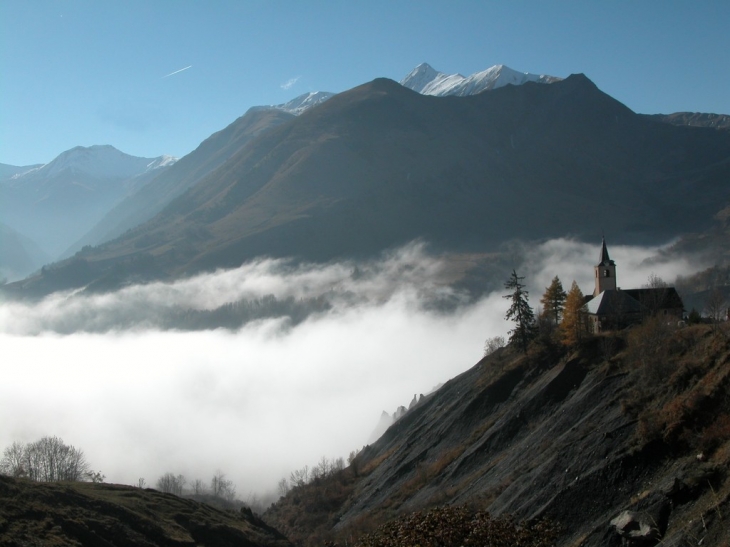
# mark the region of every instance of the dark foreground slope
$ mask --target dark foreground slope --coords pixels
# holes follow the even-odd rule
[[[0,546],[48,545],[82,545],[86,547],[141,546],[191,546],[204,545],[210,547],[283,547],[291,545],[284,537],[248,512],[225,512],[204,504],[151,490],[116,485],[84,483],[37,483],[0,476]]]
[[[40,293],[96,282],[98,287],[112,287],[139,278],[172,278],[200,271],[235,266],[260,255],[299,257],[311,261],[370,256],[420,238],[441,250],[461,252],[494,251],[507,239],[519,238],[528,240],[567,236],[595,238],[602,229],[610,229],[613,238],[620,243],[660,243],[686,232],[704,229],[729,198],[726,182],[730,172],[730,133],[709,128],[677,126],[640,116],[602,92],[584,75],[574,75],[558,83],[508,86],[470,97],[433,97],[420,95],[383,78],[337,95],[327,102],[256,136],[148,222],[94,250],[45,270],[43,275],[23,283],[24,291]]]
[[[313,544],[329,536],[342,542],[397,516],[425,508],[447,504],[465,504],[498,515],[511,514],[521,519],[547,518],[563,527],[559,545],[621,545],[621,538],[609,522],[626,510],[637,512],[668,545],[727,545],[730,527],[730,395],[730,340],[702,326],[673,331],[651,324],[620,335],[608,335],[588,340],[579,350],[567,352],[546,346],[532,349],[527,358],[505,350],[489,356],[413,408],[372,445],[365,448],[343,474],[295,489],[263,515],[266,520],[296,541]]]

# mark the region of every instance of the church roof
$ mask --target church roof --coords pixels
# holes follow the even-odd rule
[[[683,301],[674,287],[662,287],[660,288],[652,288],[630,289],[623,291],[630,296],[635,299],[650,310],[669,309],[684,309]]]
[[[602,240],[602,247],[599,259],[598,266],[605,265],[603,266],[611,265],[615,265],[614,261],[610,259],[607,249],[606,242],[605,243],[605,236]]]
[[[595,315],[605,316],[614,315],[622,315],[635,313],[639,313],[643,310],[640,302],[627,293],[629,291],[613,290],[605,290],[592,299],[587,303],[588,313]]]

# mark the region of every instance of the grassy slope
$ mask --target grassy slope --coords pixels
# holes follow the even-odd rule
[[[147,489],[143,490],[126,486],[85,483],[37,483],[0,476],[0,546],[24,545],[143,546],[259,546],[284,547],[290,544],[285,538],[249,513],[218,510],[208,505]]]

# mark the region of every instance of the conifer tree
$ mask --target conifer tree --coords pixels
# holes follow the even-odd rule
[[[562,321],[560,325],[563,343],[569,346],[577,344],[585,335],[587,331],[587,309],[584,296],[582,292],[574,280],[568,293],[567,293]]]
[[[509,339],[510,344],[518,344],[525,354],[529,343],[535,334],[534,315],[533,311],[528,302],[528,294],[522,281],[524,278],[517,275],[514,269],[509,279],[505,284],[505,288],[511,291],[510,294],[504,295],[503,297],[511,300],[511,305],[505,315],[505,319],[515,322],[515,328],[509,331],[510,338]]]
[[[543,315],[553,321],[554,325],[558,325],[562,316],[567,295],[558,276],[555,276],[540,301],[543,306]]]

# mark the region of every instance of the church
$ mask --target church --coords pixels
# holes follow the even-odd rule
[[[647,316],[665,316],[671,322],[682,321],[684,308],[681,298],[674,287],[658,287],[622,290],[617,286],[616,267],[615,261],[610,259],[605,240],[603,237],[599,261],[594,267],[595,285],[593,295],[587,297],[586,305],[590,324],[594,333],[625,328],[630,325],[639,323]]]

